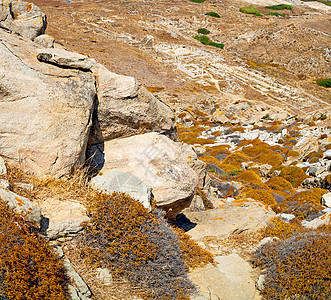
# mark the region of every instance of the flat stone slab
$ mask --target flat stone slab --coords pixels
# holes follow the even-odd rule
[[[255,283],[252,272],[252,269],[249,263],[245,261],[237,254],[232,254],[225,256],[216,256],[215,259],[217,265],[208,264],[204,267],[195,269],[188,274],[190,279],[197,287],[200,293],[208,299],[211,300],[258,300],[262,299],[255,287]]]
[[[256,201],[252,199],[244,199],[242,200],[235,200],[231,202],[225,202],[216,209],[212,209],[204,211],[196,212],[185,211],[184,214],[192,223],[196,223],[196,226],[187,232],[194,240],[201,240],[207,236],[212,236],[224,238],[236,233],[240,233],[244,231],[250,232],[254,232],[266,226],[270,219],[276,216],[269,206],[261,202]]]
[[[43,62],[50,63],[60,66],[65,67],[80,69],[89,70],[92,68],[95,63],[95,61],[82,54],[71,52],[63,49],[57,48],[49,48],[43,49],[38,51],[37,56],[38,60]]]
[[[82,223],[90,220],[86,213],[86,208],[81,204],[77,202],[69,201],[70,200],[64,201],[50,198],[40,203],[40,205],[44,219],[43,220],[42,229],[45,230],[46,236],[51,239],[54,239],[72,234],[79,232],[82,228]]]
[[[91,181],[91,185],[95,188],[102,191],[109,193],[116,192],[121,192],[125,193],[129,195],[133,198],[142,203],[150,212],[151,210],[152,187],[141,180],[137,177],[131,174],[126,173],[119,170],[113,169],[106,173],[95,177]]]

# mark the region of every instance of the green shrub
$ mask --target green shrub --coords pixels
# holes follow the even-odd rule
[[[262,293],[265,299],[271,300],[294,299],[304,299],[325,300],[331,298],[331,289],[330,285],[331,279],[331,236],[330,232],[319,232],[312,231],[297,234],[288,239],[266,244],[261,247],[254,253],[252,261],[254,265],[266,270],[264,286]]]
[[[224,48],[224,44],[220,43],[212,42],[211,41],[209,45],[215,47],[222,49]]]
[[[317,83],[318,85],[326,88],[330,88],[331,86],[331,78],[325,78],[327,79],[322,79],[317,81]]]
[[[292,10],[292,6],[291,5],[283,4],[279,4],[277,5],[269,6],[265,6],[265,8],[273,10],[282,10],[286,9],[288,10]]]
[[[197,36],[193,36],[193,38],[199,41],[203,44],[216,47],[222,49],[224,48],[224,44],[212,42],[209,38],[210,37],[204,36],[206,35],[202,36],[196,35]]]
[[[204,34],[205,35],[210,33],[210,31],[208,29],[204,28],[200,28],[196,31],[200,34]]]
[[[285,17],[285,15],[280,13],[275,12],[271,12],[266,15],[277,16]]]
[[[307,177],[303,169],[299,167],[293,166],[283,166],[279,175],[291,183],[294,188],[296,188],[300,186],[306,178]]]
[[[192,2],[198,3],[202,3],[206,1],[207,0],[189,0]]]
[[[252,5],[248,5],[250,6],[243,7],[239,9],[239,11],[245,13],[249,14],[253,14],[257,16],[263,16],[263,14],[253,6]]]
[[[220,18],[220,15],[218,13],[214,12],[207,12],[209,13],[205,13],[205,15],[217,18]]]
[[[173,299],[189,299],[189,294],[194,288],[186,275],[186,267],[182,259],[180,248],[177,237],[163,218],[163,212],[156,210],[150,214],[141,203],[122,193],[113,193],[112,195],[96,194],[88,207],[88,214],[90,218],[90,222],[86,224],[85,229],[77,238],[77,245],[80,249],[81,256],[96,265],[109,268],[115,276],[126,278],[131,283],[145,289],[140,295],[146,299],[162,298]]]
[[[326,5],[331,6],[331,1],[327,1],[319,0],[317,1]]]
[[[46,300],[70,299],[67,286],[68,280],[62,263],[44,240],[36,235],[20,215],[16,215],[0,198],[0,246],[0,299],[31,300],[47,299]]]

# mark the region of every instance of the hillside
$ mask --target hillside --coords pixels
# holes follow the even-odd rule
[[[280,3],[270,0],[230,1],[204,0],[58,1],[35,0],[31,3],[15,0],[3,0],[0,12],[0,300],[33,300],[175,299],[188,300],[329,299],[331,274],[331,116],[330,77],[331,6],[329,1],[284,1]]]

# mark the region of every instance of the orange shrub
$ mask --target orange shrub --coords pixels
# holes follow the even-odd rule
[[[299,192],[284,199],[282,205],[283,211],[288,213],[292,213],[299,218],[303,219],[310,215],[315,214],[324,208],[321,204],[321,196],[329,191],[323,189],[315,188],[310,190]]]
[[[266,182],[266,185],[277,193],[283,196],[287,196],[290,194],[295,193],[295,189],[293,188],[292,184],[282,177],[278,176],[270,179]]]
[[[269,205],[272,205],[277,204],[273,195],[270,191],[254,189],[250,188],[246,188],[241,191],[240,196],[241,197],[247,198],[251,198],[257,201],[259,201]]]
[[[47,300],[70,299],[68,292],[68,279],[66,275],[65,269],[55,253],[42,238],[38,237],[19,215],[16,215],[0,198],[0,246],[0,299],[2,294],[6,299],[21,300]]]
[[[252,261],[254,265],[264,269],[265,277],[264,287],[261,292],[265,299],[275,300],[292,299],[303,299],[326,300],[331,298],[331,291],[330,287],[331,277],[331,234],[324,232],[308,231],[293,236],[287,239],[272,243],[268,243],[259,248],[254,254]]]
[[[231,154],[224,159],[223,163],[226,164],[232,165],[238,168],[241,168],[241,164],[242,162],[246,162],[250,161],[249,157],[241,151],[238,151]]]
[[[85,225],[85,230],[76,239],[82,257],[88,260],[95,265],[109,268],[115,276],[124,277],[134,285],[138,285],[145,290],[140,295],[145,299],[159,299],[162,295],[163,299],[189,299],[189,294],[195,288],[186,276],[186,267],[182,259],[177,237],[163,218],[163,212],[156,210],[150,214],[141,203],[122,193],[114,193],[110,195],[96,193],[89,203],[88,212],[91,221]]]
[[[237,180],[255,189],[260,189],[269,190],[268,186],[265,184],[263,182],[259,176],[254,171],[248,170],[244,170],[246,171],[242,171],[237,177],[236,180]]]
[[[286,167],[282,167],[280,174],[281,178],[282,177],[291,183],[293,187],[297,187],[300,186],[307,177],[303,169],[295,166],[290,166]]]

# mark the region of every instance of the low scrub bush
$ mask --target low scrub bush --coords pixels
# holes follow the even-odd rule
[[[236,180],[244,184],[248,187],[255,189],[269,190],[268,186],[265,184],[264,184],[259,175],[257,175],[254,171],[250,170],[244,170],[246,171],[242,171],[236,178]]]
[[[296,188],[300,186],[306,178],[307,177],[303,169],[299,167],[293,166],[285,167],[287,166],[283,167],[282,168],[280,174],[281,178],[282,177],[291,183],[294,188]]]
[[[296,223],[288,223],[278,217],[273,217],[269,222],[266,228],[264,229],[263,236],[268,237],[277,237],[283,240],[284,240],[294,235],[304,231],[304,228],[300,225]]]
[[[179,240],[181,252],[184,260],[187,266],[191,269],[204,266],[208,263],[214,263],[214,261],[213,257],[210,252],[206,250],[201,248],[196,242],[192,240],[188,234],[186,234],[184,230],[179,228],[175,226],[172,227],[176,234]]]
[[[34,233],[28,224],[23,220],[21,216],[17,215],[0,199],[0,264],[0,299],[29,300],[47,300],[70,299],[68,292],[68,279],[64,268],[61,262],[45,241]]]
[[[292,10],[292,6],[291,5],[283,4],[279,4],[277,5],[269,6],[265,6],[265,8],[273,10],[283,10],[287,9],[288,10]]]
[[[95,265],[109,268],[115,276],[119,276],[125,278],[133,284],[140,287],[144,290],[140,295],[146,299],[189,299],[189,293],[195,288],[186,277],[186,266],[182,259],[181,252],[177,237],[163,218],[163,214],[159,209],[150,214],[141,203],[122,193],[115,193],[108,195],[99,193],[95,195],[88,208],[88,214],[90,218],[90,222],[86,224],[85,229],[77,239],[77,244],[80,249],[81,257],[86,259]]]
[[[251,198],[257,201],[259,201],[269,205],[273,205],[277,204],[277,203],[274,196],[273,195],[270,191],[253,189],[251,188],[245,188],[241,191],[240,196],[242,198]]]
[[[196,31],[200,34],[204,34],[205,35],[210,33],[210,31],[208,29],[204,28],[200,28]]]
[[[288,196],[291,194],[295,193],[295,190],[290,182],[285,179],[281,177],[277,176],[277,177],[270,178],[266,183],[267,186],[277,193],[283,196]]]
[[[285,17],[285,14],[283,14],[275,12],[271,12],[266,15],[276,16]]]
[[[287,213],[291,213],[300,219],[303,219],[311,215],[314,215],[324,208],[321,203],[322,195],[329,191],[322,189],[318,188],[314,188],[306,191],[302,191],[292,195],[284,199],[281,205],[282,211]]]
[[[218,13],[214,12],[207,12],[209,13],[205,13],[205,15],[217,18],[220,18],[220,15]]]
[[[223,161],[224,164],[229,164],[234,166],[238,168],[241,168],[241,163],[244,162],[249,162],[250,160],[250,159],[246,154],[241,151],[237,151],[227,156]]]
[[[327,88],[330,88],[331,86],[331,78],[325,78],[327,79],[323,79],[317,80],[317,84],[320,86]]]
[[[210,38],[204,35],[203,36],[195,35],[197,36],[193,36],[193,38],[199,41],[203,44],[216,47],[222,49],[224,48],[224,44],[213,42],[209,39]]]
[[[250,6],[243,7],[239,9],[239,11],[245,13],[249,14],[253,14],[257,16],[263,16],[263,14],[253,6],[249,5]]]
[[[206,1],[207,0],[189,0],[192,2],[198,3],[202,3]]]
[[[331,288],[330,284],[331,280],[331,236],[330,232],[324,232],[310,231],[295,235],[287,239],[272,243],[268,243],[259,248],[254,254],[252,261],[255,266],[265,269],[265,278],[264,287],[262,293],[265,299],[272,300],[295,299],[304,299],[325,300],[331,298]]]

